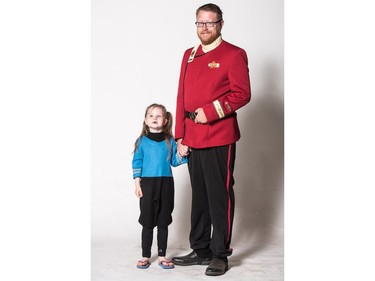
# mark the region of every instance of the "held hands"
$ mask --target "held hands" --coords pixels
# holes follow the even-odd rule
[[[177,150],[178,154],[182,157],[187,156],[189,153],[189,147],[185,145],[182,144],[182,139],[178,139],[177,142]]]

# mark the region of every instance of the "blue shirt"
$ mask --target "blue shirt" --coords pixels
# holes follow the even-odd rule
[[[187,163],[187,158],[179,156],[177,152],[177,145],[176,141],[172,137],[170,140],[170,150],[167,145],[166,140],[159,142],[152,140],[145,136],[142,136],[137,142],[138,146],[134,153],[133,158],[132,164],[133,172],[133,178],[142,177],[173,177],[171,166],[176,167],[182,164]]]

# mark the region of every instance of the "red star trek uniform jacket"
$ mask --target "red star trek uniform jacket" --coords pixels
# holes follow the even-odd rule
[[[203,148],[226,145],[236,142],[240,139],[240,133],[237,120],[237,115],[235,111],[249,102],[251,97],[250,82],[247,56],[244,50],[223,40],[216,48],[206,53],[203,52],[200,45],[196,51],[193,61],[188,62],[188,60],[193,48],[188,49],[183,56],[179,81],[176,110],[175,139],[183,138],[183,144],[193,148]],[[192,120],[185,117],[185,112],[192,112],[201,107],[203,109],[208,121],[208,124],[197,124]]]

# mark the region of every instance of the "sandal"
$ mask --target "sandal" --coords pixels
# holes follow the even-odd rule
[[[158,263],[161,268],[166,269],[171,269],[175,267],[173,262],[171,260],[165,259],[159,260],[159,263]]]
[[[150,265],[150,264],[149,260],[143,259],[142,259],[138,261],[137,264],[137,268],[142,269],[147,269]]]

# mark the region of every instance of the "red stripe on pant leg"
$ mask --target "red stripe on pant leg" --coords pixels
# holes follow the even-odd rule
[[[230,235],[231,225],[231,204],[229,188],[230,184],[230,174],[231,176],[230,169],[231,150],[231,146],[233,145],[229,145],[228,147],[228,151],[227,170],[227,179],[226,184],[228,203],[227,216],[228,222],[228,226],[227,239],[226,243],[228,243]]]

